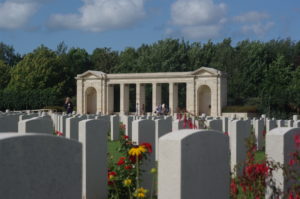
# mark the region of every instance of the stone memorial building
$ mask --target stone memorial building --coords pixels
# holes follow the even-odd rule
[[[154,113],[157,106],[162,103],[162,93],[161,84],[169,84],[169,102],[165,102],[168,104],[170,110],[170,114],[176,113],[178,105],[178,84],[184,83],[186,86],[186,109],[191,113],[197,115],[201,115],[202,113],[213,116],[221,116],[222,107],[226,106],[227,100],[227,79],[225,74],[215,69],[206,67],[202,67],[194,71],[188,72],[172,72],[142,73],[108,74],[98,71],[92,71],[90,70],[78,75],[75,79],[77,80],[77,113],[84,114],[86,113],[93,114],[101,112],[103,114],[111,114],[115,112],[114,107],[114,86],[119,85],[120,91],[120,107],[118,112],[122,115],[125,114],[129,114],[129,85],[134,84],[136,85],[136,99],[135,103],[139,113],[144,109],[145,101],[145,85],[148,84],[152,85],[152,108]]]

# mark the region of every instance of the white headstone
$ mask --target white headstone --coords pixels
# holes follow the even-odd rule
[[[242,164],[246,159],[246,153],[247,149],[246,144],[246,139],[249,138],[250,134],[250,130],[251,128],[250,123],[247,119],[247,121],[239,120],[235,120],[230,122],[229,127],[230,150],[231,154],[231,170],[233,173],[235,166]],[[242,167],[235,171],[237,175],[241,175],[242,173]]]
[[[110,133],[111,141],[114,141],[119,140],[120,136],[120,123],[119,116],[115,115],[112,115],[110,119]]]
[[[54,132],[54,126],[52,122],[52,120],[46,119],[39,117],[29,119],[20,121],[18,124],[18,133],[40,133],[53,134]]]
[[[34,134],[32,133],[24,134],[4,133],[0,135],[0,194],[1,198],[6,199],[64,199],[81,199],[82,197],[81,179],[82,157],[82,147],[80,143],[76,141],[70,140],[60,137],[44,134]]]
[[[79,134],[79,122],[83,120],[84,120],[84,119],[76,117],[71,117],[66,119],[66,138],[78,140]]]
[[[229,155],[229,141],[227,136],[220,132],[209,130],[182,130],[170,133],[164,136],[159,139],[159,161],[158,174],[158,199],[214,199],[228,199],[229,197],[230,178]]]
[[[159,138],[164,135],[171,132],[172,130],[172,122],[171,120],[157,119],[159,120],[155,120],[155,144],[156,148],[155,152],[155,156],[156,162],[158,159],[158,146],[159,148],[158,142]]]
[[[284,120],[277,120],[277,127],[284,127]]]
[[[296,121],[299,119],[299,115],[293,115],[293,120]]]
[[[224,133],[227,132],[228,134],[228,118],[226,117],[222,117],[222,129]]]
[[[294,121],[292,120],[287,120],[287,127],[293,127],[294,125]]]
[[[300,127],[300,120],[296,120],[298,121],[294,121],[294,127],[296,128]]]
[[[216,130],[222,132],[223,128],[222,130],[222,120],[218,119],[215,119],[211,120],[207,120],[207,125],[209,129]]]
[[[109,122],[102,120],[94,120],[84,120],[79,122],[79,140],[83,146],[83,150],[82,186],[82,198],[87,199],[91,198],[94,199],[107,199],[107,133],[109,129]]]
[[[288,165],[289,161],[291,157],[291,153],[296,151],[296,147],[294,141],[294,136],[299,135],[300,137],[300,128],[278,128],[271,130],[266,136],[266,156],[269,160],[277,162],[281,164]],[[279,169],[273,171],[272,179],[275,183],[279,191],[285,192],[287,191],[289,187],[283,174],[283,170]],[[269,197],[272,193],[272,189],[268,187],[266,194],[266,198],[270,198]],[[297,171],[299,174],[299,167],[297,167]]]
[[[271,120],[267,119],[266,122],[266,134],[268,134],[272,129],[276,128],[276,121],[275,120]]]
[[[264,120],[262,119],[258,119],[260,120],[254,120],[254,124],[253,124],[255,135],[257,148],[258,150],[262,150],[264,146],[264,139],[263,135],[264,127]]]
[[[174,120],[172,123],[172,131],[178,131],[178,130],[186,128],[185,126],[184,128],[184,120]]]
[[[152,120],[136,120],[132,122],[132,141],[136,144],[149,143],[153,146],[152,147],[153,152],[152,152],[147,160],[143,162],[143,164],[141,168],[145,171],[142,175],[141,177],[142,181],[142,186],[147,189],[150,189],[152,185],[152,175],[154,175],[150,173],[150,170],[155,167],[155,151],[156,147],[155,142],[155,122]]]
[[[17,114],[12,114],[10,115],[6,115],[0,116],[0,132],[18,132],[18,128],[19,116],[21,115]]]
[[[125,135],[129,137],[130,141],[132,138],[132,127],[133,117],[131,116],[127,116],[123,118],[123,124],[124,124],[126,129],[125,131]]]

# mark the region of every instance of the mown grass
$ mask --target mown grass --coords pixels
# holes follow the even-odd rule
[[[110,157],[109,160],[110,158],[112,162],[117,162],[122,155],[119,151],[119,149],[121,145],[119,141],[108,141],[108,152]]]
[[[119,141],[108,141],[108,152],[111,157],[113,161],[113,162],[117,162],[122,155],[118,150],[119,149],[121,145]],[[257,151],[255,154],[255,161],[258,163],[260,163],[264,161],[265,159],[265,152],[263,151]]]
[[[263,151],[257,151],[255,154],[255,161],[258,163],[262,163],[265,159],[265,152]]]

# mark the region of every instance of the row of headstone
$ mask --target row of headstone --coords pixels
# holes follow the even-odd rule
[[[79,131],[77,138],[71,139],[67,139],[52,135],[41,130],[49,124],[44,123],[51,121],[48,118],[39,117],[26,120],[19,121],[20,133],[2,133],[0,136],[0,170],[2,175],[0,179],[0,196],[6,198],[50,198],[79,198],[91,199],[96,198],[103,199],[107,199],[107,169],[106,165],[107,145],[107,133],[109,129],[108,121],[102,120],[97,120],[93,119],[78,121]],[[36,132],[38,133],[29,133],[29,131]]]
[[[242,144],[249,133],[251,129],[250,120],[230,120],[229,127],[229,138],[219,131],[209,130],[182,130],[178,132],[166,133],[171,129],[172,123],[165,120],[135,120],[132,124],[132,132],[133,140],[137,145],[147,141],[153,145],[153,153],[142,168],[147,172],[142,176],[144,188],[149,188],[152,178],[148,171],[155,166],[155,156],[158,157],[159,163],[158,185],[159,187],[159,198],[200,198],[228,198],[229,190],[229,148],[231,152],[231,165],[242,163],[245,159],[245,145]],[[78,162],[82,163],[82,182],[79,182],[82,188],[78,189],[78,182],[80,177],[72,178],[66,190],[73,189],[82,190],[81,195],[86,198],[107,198],[106,175],[106,138],[109,127],[109,122],[101,119],[98,120],[90,119],[88,120],[78,121],[79,132],[78,139],[83,145],[82,156],[80,160],[72,155],[76,154],[81,156],[80,152],[74,152],[75,148],[71,154],[63,153],[72,147],[69,146],[65,149],[57,146],[48,148],[45,140],[52,139],[66,140],[67,139],[41,134],[9,134],[3,133],[0,143],[1,152],[4,153],[0,155],[1,159],[7,157],[15,161],[3,159],[0,162],[0,170],[6,171],[5,173],[9,174],[13,171],[8,171],[11,168],[17,168],[12,172],[15,174],[21,168],[2,163],[5,162],[16,162],[14,155],[6,156],[7,150],[5,147],[7,143],[7,139],[13,140],[16,135],[21,137],[20,142],[28,141],[23,145],[18,142],[19,146],[25,146],[14,150],[30,151],[32,158],[37,157],[46,157],[51,156],[48,160],[40,159],[47,165],[48,173],[43,170],[37,170],[37,175],[43,172],[47,179],[50,172],[55,181],[70,180],[70,172],[64,171],[58,175],[50,169],[54,160],[56,165],[60,165],[70,160],[73,166],[74,170],[78,169]],[[288,155],[294,150],[293,146],[294,135],[298,134],[300,129],[292,129],[276,128],[267,134],[266,147],[266,151],[269,158],[286,163]],[[19,194],[7,190],[8,185],[3,185],[4,181],[0,182],[2,194],[6,196],[10,194],[14,198],[19,198],[15,194]],[[71,197],[69,192],[56,191],[59,195],[55,195],[56,198],[66,198]],[[50,121],[46,118],[31,118],[20,122],[31,124],[31,120],[42,121],[40,120]],[[27,198],[48,198],[39,196],[40,192],[38,192],[29,194]],[[19,161],[23,162],[22,158],[30,160],[24,153],[18,153]],[[30,138],[39,140],[46,139],[37,145],[33,142],[29,141]],[[22,189],[19,185],[20,193],[25,198],[26,189]],[[282,182],[283,177],[279,175],[274,175],[278,182]],[[52,156],[48,150],[55,148],[58,150],[53,150]],[[38,169],[33,166],[32,159],[30,165],[33,169]],[[33,180],[30,182],[35,182],[35,176],[31,176]],[[10,151],[12,143],[7,145]],[[22,185],[22,179],[16,179]],[[49,198],[54,197],[54,194],[49,194]],[[46,193],[50,191],[48,190],[40,189]],[[164,134],[167,134],[160,139],[158,137]],[[156,151],[160,151],[158,155],[154,155]],[[72,158],[63,157],[67,154]],[[218,192],[213,191],[217,186]],[[78,198],[75,194],[71,198]],[[53,167],[55,171],[60,168]],[[218,179],[217,182],[210,179]],[[284,153],[284,157],[279,155]],[[24,164],[28,165],[26,160]],[[48,162],[52,160],[52,164]],[[286,189],[283,185],[282,189]],[[51,192],[55,192],[52,188]]]

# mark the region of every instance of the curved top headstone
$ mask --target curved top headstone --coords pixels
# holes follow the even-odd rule
[[[0,194],[1,198],[10,199],[64,199],[68,198],[77,199],[81,198],[81,186],[82,146],[79,142],[73,140],[69,140],[61,137],[44,134],[32,134],[34,133],[23,134],[1,133],[0,137]]]

